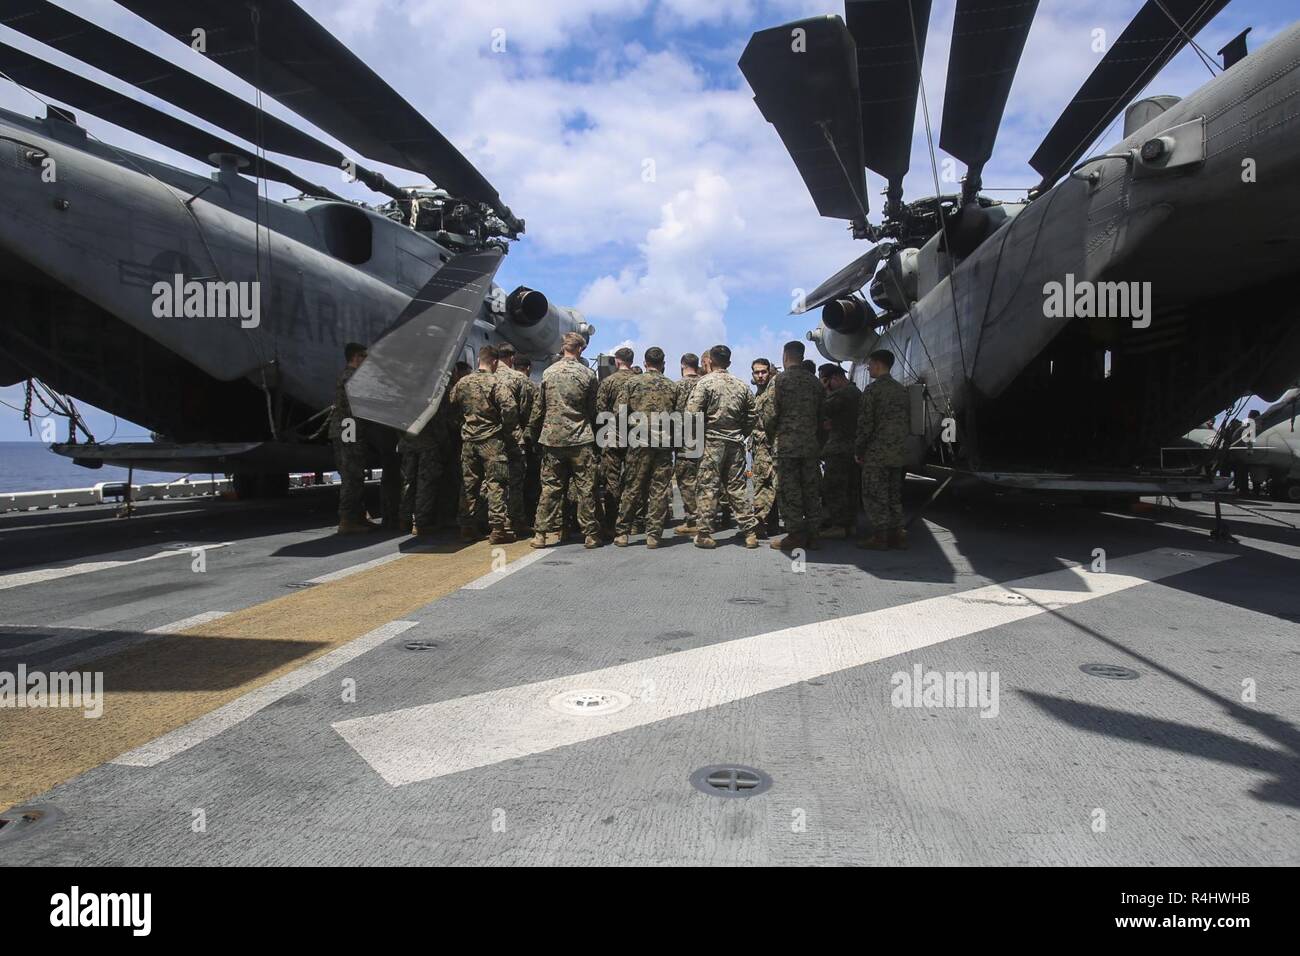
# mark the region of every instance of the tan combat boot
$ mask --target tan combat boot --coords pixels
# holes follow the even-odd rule
[[[537,532],[530,541],[530,547],[536,549],[542,549],[547,547],[551,544],[555,543],[555,536],[542,532]]]
[[[613,544],[618,547],[627,547],[629,543],[628,535],[624,534],[619,534],[613,538]]]
[[[820,538],[828,540],[840,540],[849,537],[848,529],[843,526],[836,525],[825,528],[819,534]]]
[[[372,525],[367,521],[360,520],[353,518],[345,518],[340,520],[338,527],[337,533],[341,535],[367,533],[373,530]]]
[[[806,539],[803,533],[797,532],[790,532],[782,538],[771,540],[770,548],[788,552],[806,545]]]
[[[602,543],[601,539],[599,535],[586,535],[584,543],[584,548],[589,549],[594,549],[600,547]]]
[[[647,549],[656,549],[660,547],[660,542],[658,537],[653,535],[648,535],[646,539],[645,545]]]
[[[695,547],[705,549],[713,549],[717,547],[717,544],[710,534],[701,532],[696,534],[694,542]]]
[[[757,531],[751,531],[746,534],[744,541],[744,546],[748,549],[755,549],[759,547],[759,541]]]
[[[694,521],[689,520],[683,522],[672,529],[675,534],[685,536],[698,534],[699,530],[698,527]]]
[[[491,531],[489,539],[489,543],[493,545],[507,544],[516,541],[516,536],[510,531],[498,528]]]
[[[889,548],[900,550],[907,550],[908,546],[907,531],[902,528],[891,529],[888,535],[887,541]]]
[[[887,550],[889,546],[885,533],[880,532],[875,532],[868,537],[861,539],[857,542],[857,547],[861,549],[872,550]]]

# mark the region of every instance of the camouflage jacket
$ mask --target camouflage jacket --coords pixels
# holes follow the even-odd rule
[[[534,432],[540,445],[554,447],[576,446],[595,442],[593,426],[596,412],[598,383],[596,373],[579,360],[571,358],[562,358],[549,366],[543,374],[539,397],[533,412]]]
[[[856,455],[861,458],[865,467],[901,467],[905,462],[905,439],[910,430],[910,402],[906,387],[887,375],[874,380],[863,392],[858,419],[855,446]]]
[[[513,430],[517,422],[518,409],[510,389],[492,372],[480,369],[460,379],[452,391],[450,400],[458,406],[463,416],[461,435],[463,441],[481,441]]]
[[[629,447],[638,447],[673,448],[673,428],[667,415],[675,410],[678,389],[675,383],[656,370],[648,369],[640,375],[634,375],[625,381],[618,397],[618,402],[627,406],[629,417],[633,413],[640,413],[647,417],[647,422],[644,431],[647,440],[641,443],[633,433],[635,423],[629,418]]]
[[[774,378],[768,388],[773,394],[768,410],[766,431],[774,447],[774,454],[779,457],[820,457],[818,431],[821,423],[826,391],[816,376],[800,366],[783,371]]]
[[[537,429],[540,425],[540,420],[536,414],[540,403],[540,386],[529,377],[524,375],[523,379],[525,388],[527,414],[522,413],[525,406],[521,406],[520,423],[525,439],[529,442],[535,443],[537,439]]]
[[[636,374],[626,369],[618,369],[599,383],[596,404],[598,416],[602,413],[617,415],[619,405],[623,400],[624,387],[633,379],[637,378]]]
[[[703,413],[706,440],[723,440],[741,444],[752,430],[755,418],[754,397],[748,386],[725,370],[717,370],[699,379],[687,402],[686,412],[690,414]]]
[[[855,449],[856,430],[862,391],[851,382],[827,395],[824,403],[822,421],[828,427],[824,430],[826,437],[822,449],[823,458],[833,455],[854,455]]]
[[[339,438],[342,431],[342,424],[344,420],[352,417],[350,406],[346,391],[346,385],[356,370],[349,366],[344,368],[337,382],[335,402],[331,414],[328,434],[331,439]]]
[[[685,376],[676,383],[677,392],[676,405],[674,410],[680,413],[685,413],[688,402],[695,388],[701,380],[701,376]]]
[[[516,425],[511,431],[516,441],[522,441],[530,419],[531,409],[531,394],[528,388],[526,376],[501,362],[498,366],[495,375],[510,392],[517,409]]]
[[[768,383],[755,397],[755,423],[750,438],[751,451],[756,451],[761,448],[771,449],[771,444],[767,439],[766,422],[774,392],[770,379]]]

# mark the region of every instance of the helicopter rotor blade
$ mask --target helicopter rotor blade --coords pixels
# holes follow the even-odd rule
[[[800,310],[795,310],[790,314],[804,314],[830,301],[859,290],[873,277],[880,262],[892,249],[891,243],[884,242],[879,244],[843,268],[819,285],[808,297]]]
[[[852,38],[840,17],[825,16],[790,23],[753,34],[738,63],[753,91],[755,103],[766,120],[773,124],[805,183],[821,216],[865,221],[867,209],[855,56]]]
[[[1037,10],[1038,0],[957,0],[949,60],[940,141],[941,148],[968,166],[968,193],[977,191],[981,170],[991,156],[1014,78]]]
[[[523,232],[523,223],[516,219],[484,176],[431,124],[355,54],[291,0],[258,0],[254,3],[233,3],[228,0],[118,0],[119,4],[188,45],[202,29],[206,56],[370,159],[417,172],[458,198],[488,205],[515,235]]]
[[[250,160],[249,174],[283,183],[306,194],[323,198],[340,199],[334,193],[301,177],[276,163],[263,159],[222,137],[198,128],[118,92],[86,79],[0,41],[0,71],[19,85],[44,94],[205,163],[214,164],[212,158],[216,154],[232,154]]]
[[[397,319],[392,329],[368,348],[368,357],[346,385],[351,410],[359,417],[417,435],[437,411],[469,332],[488,294],[504,253],[497,248],[456,255],[439,268]]]
[[[1049,187],[1072,168],[1090,145],[1168,62],[1187,45],[1188,37],[1192,37],[1228,4],[1228,0],[1148,0],[1126,27],[1063,111],[1028,163],[1043,177],[1040,189]]]
[[[916,106],[932,0],[845,0],[846,23],[856,42],[865,166],[888,180],[891,202],[901,202],[902,181],[910,166]]]

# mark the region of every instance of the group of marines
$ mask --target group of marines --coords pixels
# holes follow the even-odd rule
[[[907,390],[890,375],[894,355],[881,349],[867,359],[872,385],[861,391],[837,364],[806,361],[802,342],[786,343],[780,373],[764,358],[751,365],[753,390],[730,372],[731,352],[724,344],[680,357],[681,379],[667,379],[663,349],[647,348],[639,369],[629,347],[614,352],[615,370],[602,380],[582,359],[587,340],[574,332],[564,337],[561,355],[533,382],[530,361],[507,345],[481,347],[475,371],[460,363],[448,397],[418,436],[401,439],[403,485],[398,528],[425,537],[439,525],[439,501],[446,498],[450,451],[459,460],[458,519],[462,541],[479,540],[485,526],[492,544],[504,544],[531,533],[534,549],[559,544],[574,524],[590,549],[609,541],[622,548],[643,531],[647,548],[659,547],[672,513],[672,487],[675,480],[686,513],[673,532],[693,537],[697,548],[716,548],[714,534],[729,513],[748,549],[770,536],[773,549],[817,548],[820,539],[852,536],[861,499],[870,530],[858,546],[874,549],[906,548],[901,499],[905,439],[911,422]],[[366,355],[360,346],[350,346],[331,428],[344,487],[340,499],[340,533],[370,529],[361,503],[362,456],[340,439],[347,419],[345,383]],[[633,430],[610,427],[619,421],[639,423]],[[774,537],[783,521],[785,537]]]

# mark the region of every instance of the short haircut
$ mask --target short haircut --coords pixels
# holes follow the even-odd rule
[[[480,348],[478,354],[478,359],[480,363],[499,360],[499,351],[495,346],[488,344]]]
[[[801,341],[795,340],[790,340],[783,347],[783,355],[793,356],[802,359],[805,353],[804,345]]]
[[[801,364],[803,368],[812,374],[816,375],[817,365],[812,359],[805,359]]]
[[[615,358],[629,365],[634,361],[634,350],[627,346],[617,349],[614,354]]]
[[[566,352],[574,354],[579,354],[582,350],[586,348],[587,342],[585,338],[580,334],[576,332],[567,332],[562,339],[562,349]]]
[[[868,361],[876,361],[882,363],[888,369],[892,369],[895,359],[894,355],[890,350],[880,349],[869,354]]]
[[[358,355],[367,353],[367,347],[361,344],[354,342],[350,342],[345,345],[344,349],[345,361],[349,362]]]
[[[819,367],[818,372],[820,376],[842,377],[846,374],[844,369],[840,365],[833,363],[825,363]]]
[[[531,370],[532,366],[532,361],[529,357],[520,355],[515,359],[514,366],[517,370]]]
[[[770,370],[773,364],[768,359],[760,357],[755,359],[751,363],[751,369],[757,365],[762,365],[766,367]]]
[[[496,345],[496,348],[500,358],[506,358],[514,355],[516,351],[514,346],[507,342]]]
[[[725,369],[729,367],[731,360],[731,351],[727,345],[720,344],[712,347],[709,351],[710,358],[713,364],[721,368]]]
[[[646,365],[657,369],[663,369],[665,361],[665,355],[662,349],[655,347],[651,347],[645,350],[644,357],[644,361]]]
[[[699,369],[699,358],[696,354],[687,352],[682,355],[680,361],[680,365],[686,368]]]

